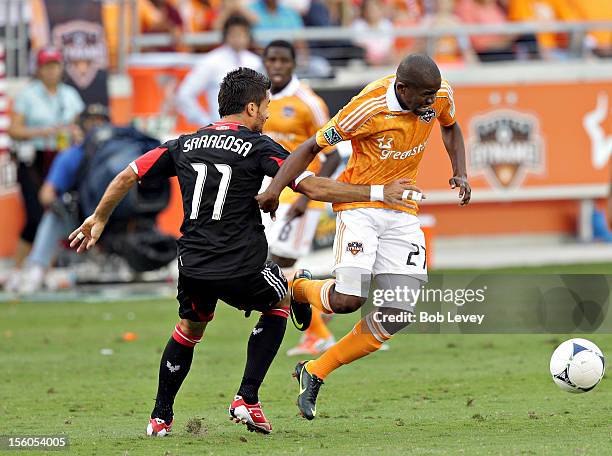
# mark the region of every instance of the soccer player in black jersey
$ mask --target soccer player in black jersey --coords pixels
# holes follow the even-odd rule
[[[269,433],[272,427],[262,411],[257,392],[282,341],[290,311],[286,279],[277,265],[267,260],[267,244],[256,197],[265,175],[274,177],[289,152],[260,132],[267,118],[270,82],[267,77],[249,69],[241,68],[227,74],[221,85],[219,96],[220,121],[204,127],[192,134],[184,135],[146,153],[117,175],[107,189],[95,211],[70,235],[71,245],[81,252],[94,247],[114,208],[137,181],[177,176],[183,198],[184,218],[178,243],[178,296],[180,320],[167,344],[160,363],[158,392],[147,430],[148,435],[165,436],[172,428],[174,399],[190,368],[195,345],[201,341],[206,326],[213,318],[216,302],[220,300],[245,312],[260,311],[261,316],[248,341],[246,366],[241,384],[229,410],[231,420],[245,424],[252,431]],[[371,194],[381,196],[380,187],[374,191],[368,186],[350,185],[315,176],[307,172],[295,178],[292,187],[312,199],[335,202],[370,201]],[[404,205],[402,198],[406,189],[417,189],[404,180],[383,187],[385,201]],[[304,329],[308,326],[308,307],[293,321]]]

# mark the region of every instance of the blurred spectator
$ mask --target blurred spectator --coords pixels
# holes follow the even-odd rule
[[[424,6],[420,0],[395,0],[393,3],[394,7],[393,16],[393,22],[395,27],[401,29],[405,29],[419,26],[423,21],[425,13]],[[416,51],[425,52],[426,45],[425,40],[404,36],[395,37],[394,44],[398,60],[400,60],[408,54]]]
[[[508,16],[511,21],[529,21],[545,23],[557,21],[572,17],[574,14],[567,0],[508,0]],[[567,54],[568,39],[567,34],[545,33],[540,33],[536,35],[539,55],[544,59],[565,58]]]
[[[255,30],[291,30],[303,28],[303,23],[301,18],[297,11],[289,7],[280,4],[278,0],[258,0],[251,5],[251,10],[257,17],[257,22],[255,25]]]
[[[214,23],[214,29],[221,30],[230,16],[242,16],[248,20],[252,25],[257,21],[257,17],[245,4],[245,0],[222,0],[217,8],[217,16]]]
[[[280,0],[280,4],[284,6],[292,9],[297,12],[300,16],[304,16],[310,8],[313,0]]]
[[[380,0],[364,0],[361,5],[361,16],[353,22],[352,27],[356,35],[355,43],[364,48],[366,53],[366,61],[372,65],[383,65],[391,63],[394,40],[393,36],[384,34],[393,29],[393,25],[391,21],[385,17],[385,8]]]
[[[456,6],[456,13],[463,23],[470,24],[477,24],[498,25],[501,27],[507,23],[506,15],[504,11],[495,0],[458,0]],[[516,37],[509,35],[503,35],[480,35],[471,37],[472,46],[478,55],[481,61],[487,62],[492,61],[510,60],[514,58],[512,45]]]
[[[329,12],[330,16],[330,20],[333,25],[340,26],[349,26],[353,21],[354,17],[353,10],[353,6],[350,0],[325,0],[325,4]]]
[[[450,35],[432,39],[432,49],[425,49],[430,52],[439,65],[460,65],[466,62],[473,63],[479,61],[473,50],[467,36],[459,36]],[[437,12],[426,16],[420,24],[429,29],[433,28],[442,29],[461,25],[461,22],[454,12],[454,0],[438,0],[435,2]]]
[[[173,44],[168,46],[162,46],[155,48],[150,48],[147,50],[161,52],[176,51],[182,48],[181,42],[184,24],[181,16],[178,10],[172,4],[169,0],[147,0],[154,9],[139,8],[141,31],[143,34],[152,33],[169,33],[172,37]]]
[[[251,31],[251,26],[248,20],[242,16],[230,16],[225,23],[223,29],[223,45],[202,57],[181,84],[178,90],[176,104],[177,109],[189,122],[203,126],[219,118],[218,113],[218,96],[220,84],[224,76],[229,72],[240,67],[247,67],[262,72],[263,68],[261,58],[248,50],[252,40]],[[208,109],[200,105],[198,98],[204,91],[206,94]]]
[[[301,14],[304,25],[308,27],[322,27],[331,26],[332,22],[330,12],[327,6],[324,2],[317,0],[309,1],[308,7]]]
[[[45,274],[56,256],[60,247],[60,243],[77,223],[78,211],[66,208],[62,196],[76,187],[77,180],[85,153],[84,146],[80,143],[67,149],[54,160],[48,175],[38,195],[41,205],[45,208],[45,212],[37,229],[32,250],[25,261],[25,266],[22,273],[19,287],[16,291],[23,293],[31,293],[39,290],[43,285]],[[99,104],[92,104],[87,107],[80,117],[80,126],[85,136],[95,128],[101,126],[110,121],[107,108]]]
[[[22,231],[14,259],[16,270],[20,269],[24,259],[29,252],[43,211],[37,197],[40,188],[52,162],[58,152],[66,148],[74,141],[78,140],[79,130],[75,123],[78,115],[84,109],[84,104],[76,89],[61,82],[63,72],[62,55],[56,48],[45,48],[38,51],[36,77],[15,97],[9,129],[9,134],[13,140],[17,141],[16,152],[18,163],[18,177],[26,213],[26,223]],[[7,289],[15,288],[19,279],[18,274],[14,274],[7,282]]]
[[[576,17],[564,19],[585,20],[591,20],[608,21],[612,20],[612,0],[587,0],[581,1],[573,0],[569,0],[574,8],[576,13]],[[612,57],[612,30],[596,30],[589,33],[585,43],[588,48],[592,50],[597,55],[604,57]]]
[[[174,0],[174,5],[178,10],[184,22],[184,30],[191,33],[204,32],[212,30],[214,26],[215,20],[218,14],[218,6],[216,1],[212,0]]]

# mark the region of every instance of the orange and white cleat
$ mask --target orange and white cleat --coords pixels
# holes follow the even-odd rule
[[[229,408],[230,420],[238,424],[240,423],[245,424],[250,432],[256,432],[264,434],[269,434],[272,430],[271,424],[266,418],[261,407],[261,403],[259,402],[253,405],[247,404],[242,397],[237,395],[234,399]]]
[[[147,428],[147,436],[163,437],[169,434],[171,431],[173,423],[173,420],[168,424],[163,420],[159,418],[150,418]]]

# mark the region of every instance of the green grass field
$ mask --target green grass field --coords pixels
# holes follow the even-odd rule
[[[612,454],[612,385],[608,377],[589,394],[573,395],[557,389],[547,372],[551,351],[565,337],[546,335],[400,335],[392,341],[391,350],[378,353],[333,373],[320,392],[317,419],[310,423],[298,417],[294,403],[297,386],[290,375],[296,361],[283,354],[300,336],[291,326],[259,396],[275,430],[268,437],[252,434],[227,420],[227,407],[241,379],[247,337],[256,320],[221,304],[203,342],[197,349],[192,369],[175,404],[175,426],[171,438],[147,439],[143,434],[154,401],[159,356],[176,320],[176,304],[172,300],[89,304],[67,303],[0,303],[0,351],[3,371],[0,377],[0,435],[29,434],[63,434],[70,437],[70,454],[91,455],[312,454],[535,454]],[[339,337],[356,321],[357,315],[337,317],[330,326]],[[608,353],[612,353],[612,334],[587,336]],[[139,335],[135,342],[122,342],[121,335],[129,330]],[[101,355],[104,348],[113,350],[113,355]]]

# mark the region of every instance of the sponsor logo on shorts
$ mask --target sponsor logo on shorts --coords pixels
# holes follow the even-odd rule
[[[347,246],[347,251],[354,255],[357,255],[358,253],[363,252],[363,246],[362,242],[349,242]]]
[[[470,127],[469,149],[471,170],[474,175],[483,174],[493,187],[504,189],[520,186],[527,174],[544,174],[544,155],[545,151],[544,142],[540,132],[538,119],[532,115],[513,110],[499,109],[473,118]]]
[[[323,135],[328,144],[333,145],[343,141],[343,139],[336,129],[334,128],[336,127],[331,127],[324,131]]]

